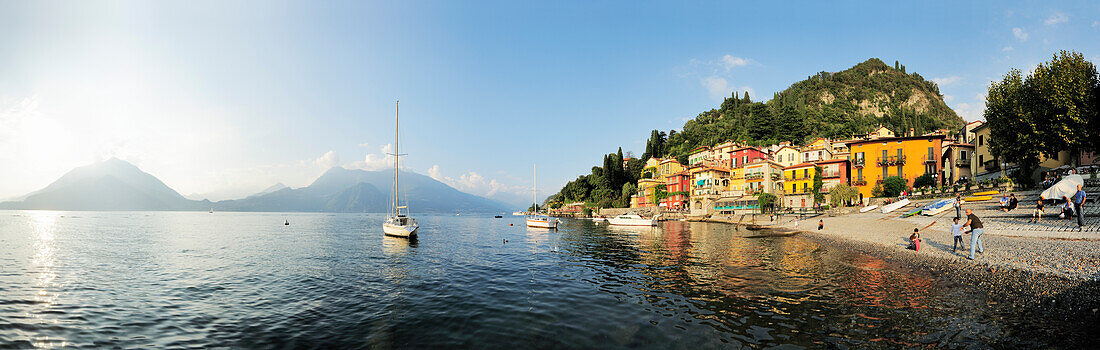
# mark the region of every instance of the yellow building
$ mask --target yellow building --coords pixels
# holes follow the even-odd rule
[[[692,151],[688,158],[689,162],[688,166],[692,166],[700,164],[711,160],[712,154],[710,147],[703,146],[699,146]]]
[[[869,140],[856,141],[849,144],[854,172],[852,176],[853,185],[860,191],[861,199],[872,197],[873,188],[889,176],[899,176],[905,179],[908,186],[912,186],[914,179],[927,173],[936,175],[938,182],[942,177],[940,170],[942,150],[943,135],[884,138]]]
[[[974,139],[974,157],[972,158],[971,171],[975,180],[986,180],[994,178],[998,178],[1007,173],[1010,173],[1018,167],[1013,163],[992,155],[989,149],[990,135],[989,123],[983,123],[971,129],[972,135]],[[1037,178],[1039,172],[1057,168],[1065,165],[1072,164],[1073,160],[1068,151],[1060,151],[1052,157],[1047,157],[1040,153],[1037,174],[1032,174],[1033,178]],[[1009,170],[1006,172],[1001,170]]]
[[[775,161],[785,167],[794,165],[802,163],[801,157],[801,153],[798,149],[788,146],[783,146],[774,152],[772,156]]]
[[[816,173],[815,163],[803,163],[783,168],[784,180],[782,184],[786,202],[783,204],[790,208],[804,208],[813,206],[812,197],[813,183],[813,179]]]
[[[833,149],[829,140],[822,138],[818,138],[809,144],[801,148],[801,162],[809,163],[832,159],[833,155]]]
[[[739,197],[744,195],[745,185],[744,172],[744,168],[742,167],[740,168],[736,168],[730,169],[730,177],[729,175],[730,182],[728,187],[728,191],[724,197]]]
[[[655,200],[655,192],[658,185],[664,183],[663,181],[659,181],[655,179],[639,179],[638,183],[637,194],[631,196],[631,208],[652,207],[658,206]]]
[[[655,176],[661,183],[665,183],[669,175],[675,174],[683,171],[686,169],[674,158],[667,158],[660,161],[657,166],[657,170]]]

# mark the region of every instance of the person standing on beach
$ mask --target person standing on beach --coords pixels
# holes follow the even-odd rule
[[[967,219],[966,223],[962,226],[970,226],[971,241],[968,259],[973,261],[974,259],[975,248],[980,253],[984,253],[984,248],[981,241],[981,236],[984,232],[984,228],[982,222],[977,216],[973,214],[972,209],[966,209]]]
[[[956,197],[955,204],[954,202],[954,207],[956,214],[955,220],[961,220],[962,217],[961,212],[961,205],[963,201],[961,197],[961,194],[957,194]]]
[[[1072,198],[1074,207],[1075,214],[1077,215],[1078,230],[1080,231],[1083,230],[1084,224],[1084,214],[1082,206],[1086,198],[1086,194],[1083,189],[1082,185],[1078,184],[1077,187],[1077,191]]]

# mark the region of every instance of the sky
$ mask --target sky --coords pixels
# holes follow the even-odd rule
[[[1029,71],[1061,50],[1074,50],[1100,64],[1100,2],[830,2],[824,3],[640,2],[392,1],[388,2],[176,1],[0,1],[0,198],[15,198],[45,186],[73,168],[114,157],[132,162],[184,195],[215,200],[243,197],[280,182],[292,187],[305,187],[328,168],[391,169],[395,102],[400,100],[403,168],[433,177],[464,191],[512,203],[531,202],[532,166],[537,163],[539,198],[555,193],[564,183],[586,173],[617,148],[640,155],[651,129],[672,130],[736,91],[760,101],[820,71],[840,71],[873,57],[895,62],[938,83],[948,105],[967,121],[981,119],[987,86],[1013,68]]]

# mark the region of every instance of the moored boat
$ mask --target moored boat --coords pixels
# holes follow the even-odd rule
[[[399,171],[400,167],[399,160],[401,155],[398,151],[399,139],[398,129],[399,115],[399,104],[398,111],[395,115],[395,128],[394,159],[394,181],[393,181],[391,210],[387,218],[382,225],[383,231],[385,235],[399,237],[412,237],[416,235],[419,228],[418,222],[413,218],[408,215],[408,210],[407,206],[400,205],[399,201],[400,197],[399,189]]]
[[[649,218],[646,218],[636,214],[631,213],[629,214],[625,214],[606,219],[609,224],[617,226],[656,226],[658,221],[658,216],[654,216]]]
[[[533,166],[534,172],[534,177],[533,194],[534,204],[532,208],[534,209],[533,213],[525,219],[526,225],[528,227],[539,228],[556,229],[560,220],[544,215],[539,215],[537,196],[537,165]]]
[[[879,207],[878,205],[870,205],[862,208],[858,211],[861,213],[867,212],[875,209]]]

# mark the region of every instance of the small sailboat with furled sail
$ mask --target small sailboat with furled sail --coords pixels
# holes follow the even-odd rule
[[[419,228],[417,221],[408,214],[407,200],[405,205],[401,205],[399,194],[400,189],[399,184],[399,160],[401,156],[399,152],[399,136],[398,132],[399,114],[399,104],[398,102],[395,117],[395,128],[394,157],[394,176],[392,192],[392,200],[390,213],[382,225],[383,229],[385,235],[399,237],[411,237],[416,235]]]
[[[532,214],[526,218],[526,226],[530,227],[539,228],[556,229],[560,220],[544,215],[540,215],[538,210],[537,191],[537,165],[535,168],[535,183],[533,187],[534,206]]]

